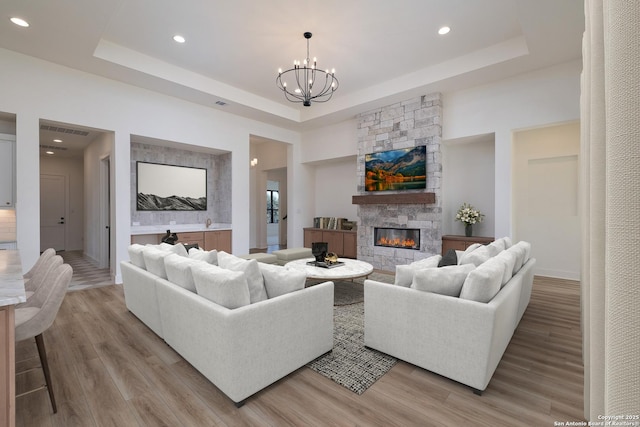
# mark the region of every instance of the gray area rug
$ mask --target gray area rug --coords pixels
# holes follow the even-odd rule
[[[387,372],[396,363],[396,359],[383,353],[364,347],[364,306],[363,279],[352,281],[336,281],[334,291],[334,347],[332,352],[324,355],[307,364],[308,367],[352,391],[357,394],[361,394]],[[393,284],[393,275],[374,273],[369,278]]]

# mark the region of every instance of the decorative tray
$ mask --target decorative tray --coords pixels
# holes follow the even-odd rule
[[[344,264],[344,262],[340,261],[333,263],[329,264],[325,262],[310,261],[306,263],[308,264],[306,265],[314,266],[322,268],[333,268],[337,267],[345,265]]]

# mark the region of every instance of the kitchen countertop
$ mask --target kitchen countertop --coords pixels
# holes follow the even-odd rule
[[[166,230],[170,230],[172,233],[189,232],[211,231],[232,230],[231,224],[214,223],[207,227],[203,224],[186,224],[164,225],[149,225],[131,226],[131,235],[161,234],[166,233]]]
[[[2,250],[0,253],[0,307],[26,302],[26,296],[25,292],[23,274],[20,256],[18,250]]]

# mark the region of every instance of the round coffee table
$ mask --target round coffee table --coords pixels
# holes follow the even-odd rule
[[[285,264],[285,268],[294,270],[303,271],[307,274],[307,279],[330,280],[337,280],[352,279],[367,276],[373,272],[373,266],[367,262],[346,258],[339,258],[338,261],[344,264],[330,268],[318,267],[306,264],[315,260],[315,258],[306,258],[292,261]]]

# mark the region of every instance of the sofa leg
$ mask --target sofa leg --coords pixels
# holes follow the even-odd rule
[[[483,390],[479,390],[474,388],[472,388],[474,394],[479,395],[477,396],[481,396],[483,392]]]
[[[239,402],[234,402],[235,406],[238,408],[242,407],[245,404],[247,399],[245,399]]]

